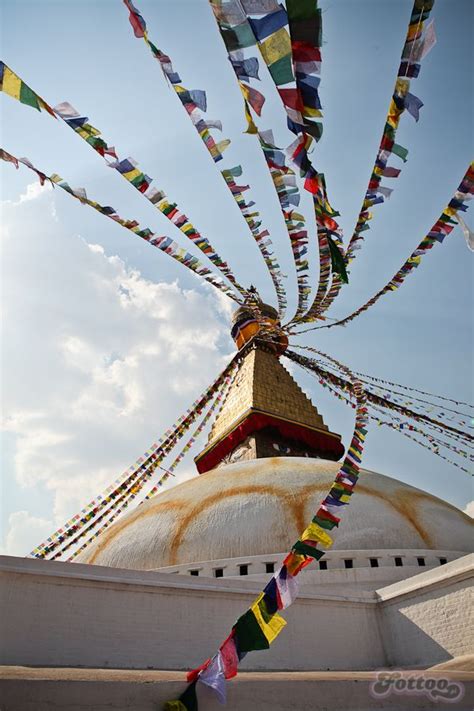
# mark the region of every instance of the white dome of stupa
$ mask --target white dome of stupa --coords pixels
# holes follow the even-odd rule
[[[257,556],[290,549],[314,514],[329,488],[340,466],[337,462],[299,457],[275,457],[226,464],[176,486],[139,506],[102,534],[99,540],[78,558],[78,562],[133,569],[154,569],[201,561]],[[335,536],[334,550],[358,550],[389,549],[394,552],[414,549],[468,552],[473,550],[472,520],[458,509],[434,496],[390,477],[362,469],[357,487]]]

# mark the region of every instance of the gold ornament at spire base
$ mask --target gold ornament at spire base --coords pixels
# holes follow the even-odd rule
[[[277,355],[284,353],[288,346],[288,338],[286,334],[282,329],[278,314],[275,308],[257,299],[248,302],[234,312],[232,319],[232,324],[231,335],[239,350],[255,339],[262,341]]]

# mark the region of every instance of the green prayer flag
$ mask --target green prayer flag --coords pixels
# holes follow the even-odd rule
[[[332,521],[314,516],[312,520],[312,522],[316,523],[318,525],[322,528],[327,530],[331,530],[336,526],[336,522]]]
[[[241,652],[245,652],[257,650],[268,649],[270,645],[257,620],[252,610],[248,609],[237,621],[234,626],[237,649]]]
[[[165,702],[163,709],[163,711],[187,711],[186,706],[179,700],[173,700]]]
[[[134,184],[134,187],[138,187],[142,184],[145,179],[145,175],[141,172],[140,174],[130,181],[133,186]],[[165,213],[166,215],[170,212],[175,208],[171,206],[170,207]]]
[[[305,20],[314,16],[316,12],[317,4],[316,0],[287,0],[286,4],[288,16],[290,20]]]
[[[26,104],[41,111],[40,104],[39,106],[37,95],[23,82],[21,83],[20,94],[19,99],[21,103]]]
[[[224,28],[221,30],[221,34],[227,49],[229,52],[249,47],[256,44],[256,39],[248,20],[238,25],[228,28]]]
[[[275,62],[268,66],[269,71],[274,81],[277,86],[283,85],[294,80],[291,58],[291,53],[283,56]]]
[[[316,122],[309,120],[305,117],[304,119],[305,131],[312,136],[317,142],[321,139],[323,132],[323,126],[321,122]]]
[[[332,238],[328,234],[327,238],[330,251],[332,270],[340,276],[341,281],[347,284],[349,280],[348,279],[344,258]]]
[[[390,140],[394,140],[396,131],[395,130],[390,124],[386,123],[384,127],[383,135],[387,137]]]
[[[405,162],[406,162],[408,153],[408,149],[407,149],[400,145],[395,143],[392,147],[391,152],[398,156],[399,157]]]
[[[320,550],[301,541],[299,541],[293,546],[293,550],[297,552],[314,558],[318,560],[324,555],[324,551]]]
[[[198,711],[198,705],[196,693],[196,680],[187,687],[183,693],[179,698],[179,700],[187,711]]]

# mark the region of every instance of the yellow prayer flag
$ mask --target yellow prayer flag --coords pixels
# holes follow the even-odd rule
[[[291,45],[290,37],[285,27],[283,27],[273,34],[258,46],[267,65],[271,65],[276,61],[286,55],[290,54],[292,50]]]
[[[3,84],[3,91],[14,98],[18,100],[20,99],[20,96],[22,80],[13,72],[5,65],[4,67]]]
[[[395,88],[395,92],[401,96],[405,96],[407,93],[410,87],[410,80],[405,78],[399,78],[396,82]]]
[[[328,548],[332,546],[333,540],[329,535],[322,527],[312,521],[302,534],[301,539],[303,541],[307,540],[311,540],[320,542],[323,546]]]
[[[304,216],[294,211],[292,213],[292,219],[295,221],[300,221],[304,222],[305,220]]]
[[[406,42],[409,42],[414,40],[417,35],[417,34],[421,35],[423,28],[424,23],[422,22],[416,22],[413,24],[409,25],[408,31],[407,33]]]
[[[216,144],[217,150],[218,148],[219,153],[223,153],[230,144],[231,143],[230,139],[224,139]]]
[[[141,171],[139,169],[135,168],[134,169],[125,173],[123,173],[123,177],[124,177],[129,181],[131,181],[140,175],[141,175]]]
[[[448,207],[445,208],[443,212],[448,215],[451,216],[456,216],[457,214],[457,213],[456,209],[448,206]]]
[[[287,623],[283,617],[277,613],[276,613],[267,620],[263,617],[262,612],[259,607],[259,603],[263,598],[265,594],[261,593],[255,602],[250,608],[255,616],[260,627],[267,640],[271,644]]]
[[[258,129],[253,120],[249,109],[248,102],[244,99],[244,109],[245,115],[247,122],[247,128],[245,133],[252,134],[258,134]]]
[[[303,109],[303,116],[308,117],[321,117],[323,116],[322,111],[318,110],[318,109],[306,106],[304,106]]]

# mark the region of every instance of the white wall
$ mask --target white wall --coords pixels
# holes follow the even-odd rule
[[[473,580],[474,554],[469,554],[438,569],[425,572],[414,577],[378,590],[377,594],[381,604],[382,628],[383,640],[389,664],[393,666],[408,665],[433,665],[444,660],[474,652],[474,611],[472,591]]]
[[[211,579],[8,557],[0,557],[1,600],[0,663],[10,665],[183,669],[198,665],[215,651],[230,630],[233,623],[246,609],[261,589],[261,582],[241,578]],[[304,586],[297,601],[283,614],[289,623],[269,651],[250,653],[242,665],[242,669],[306,670],[313,669],[352,670],[375,669],[387,666],[430,665],[470,651],[471,642],[468,636],[469,588],[472,582],[472,555],[371,593],[367,591],[352,592],[349,585],[344,594],[313,593]]]
[[[150,572],[123,570],[77,564],[4,557],[0,559],[2,581],[1,664],[15,665],[182,669],[198,665],[215,651],[230,631],[232,624],[249,606],[261,589],[261,583],[241,580],[212,580]],[[248,655],[241,668],[262,669],[368,669],[384,666],[385,658],[377,625],[375,596],[371,593],[361,593],[356,596],[316,595],[305,591],[285,614],[289,624],[269,650]]]

